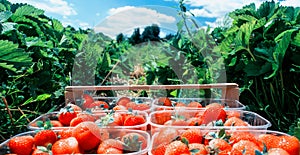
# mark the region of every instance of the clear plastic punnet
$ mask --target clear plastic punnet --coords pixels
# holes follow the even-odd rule
[[[199,142],[193,142],[194,144],[197,143],[207,148],[207,152],[212,151],[216,151],[213,148],[213,143],[209,143],[214,139],[221,139],[225,141],[233,148],[235,144],[242,140],[251,141],[257,144],[258,151],[266,153],[271,150],[267,147],[268,143],[265,141],[264,137],[272,137],[276,136],[275,139],[279,138],[278,139],[287,137],[291,138],[292,136],[288,134],[282,132],[271,130],[254,130],[250,129],[246,130],[240,130],[220,129],[204,129],[199,132],[200,135],[196,135],[193,137],[199,136],[201,137]],[[158,132],[152,135],[151,142],[149,150],[148,155],[154,155],[157,148],[157,151],[161,151],[163,147],[167,148],[170,143],[177,141],[183,138],[187,132],[187,131],[192,129],[180,129],[169,127],[164,129],[161,133]],[[293,141],[297,141],[298,138],[292,137]],[[172,139],[173,136],[177,138],[176,140]],[[298,149],[298,152],[292,152],[298,154],[300,153]],[[193,148],[189,150],[193,153]],[[253,149],[251,153],[255,153]],[[164,134],[165,131],[168,134]],[[164,135],[166,137],[160,137]],[[246,138],[242,138],[243,135]],[[191,143],[185,143],[188,145]],[[235,149],[229,150],[231,151]]]
[[[178,107],[182,109],[184,108],[187,109],[205,109],[205,107],[211,104],[215,104],[217,103],[223,106],[225,109],[230,110],[245,110],[246,108],[247,107],[237,100],[229,99],[224,99],[204,98],[169,98],[170,102],[171,100],[171,105],[167,106],[168,105],[165,105],[159,101],[159,98],[157,98],[153,100],[152,109],[152,111],[163,110],[170,110],[174,109]]]
[[[78,115],[84,114],[88,114],[92,116],[95,123],[96,122],[97,123],[99,127],[104,128],[127,129],[131,129],[142,130],[146,131],[147,130],[148,120],[148,113],[144,111],[135,111],[137,110],[129,111],[125,110],[115,111],[107,110],[109,111],[93,111],[91,114],[82,112],[77,114]],[[43,126],[38,126],[38,122],[40,122],[44,123],[47,121],[58,121],[58,118],[59,112],[51,112],[53,113],[49,113],[43,114],[32,121],[27,125],[28,129],[33,130],[39,130],[43,128]],[[71,128],[69,127],[73,128],[75,126],[53,126],[52,129],[57,130]],[[129,118],[133,120],[137,118],[135,117],[139,117],[140,122],[132,122],[136,124],[131,123],[129,119],[125,120],[125,117]],[[119,119],[124,122],[120,122],[116,123],[115,121],[117,121]],[[126,124],[124,124],[125,122],[126,120]]]
[[[226,113],[226,117],[224,121],[218,120],[210,122],[206,124],[203,124],[202,117],[206,110],[194,110],[178,109],[173,110],[167,110],[155,111],[150,113],[148,121],[151,129],[152,134],[159,131],[163,128],[170,127],[178,129],[182,129],[197,128],[205,130],[206,129],[220,129],[241,130],[245,129],[256,130],[265,130],[272,125],[269,121],[258,114],[253,112],[240,110],[224,110]]]
[[[147,153],[149,150],[151,139],[149,133],[148,133],[144,131],[137,130],[123,129],[112,129],[114,128],[105,129],[101,128],[101,133],[105,131],[104,130],[109,133],[109,139],[117,139],[121,140],[122,138],[122,136],[124,136],[127,134],[137,135],[137,134],[142,137],[143,137],[143,140],[137,142],[141,142],[141,149],[140,149],[137,151],[129,151],[122,154],[133,155],[147,155]],[[9,147],[9,142],[13,137],[17,137],[26,136],[30,135],[34,137],[37,132],[38,131],[30,131],[22,133],[16,135],[0,144],[0,154],[7,154],[12,153]],[[81,154],[91,154],[89,155],[97,154],[97,145],[96,148],[93,149],[87,152],[88,151],[81,151]],[[59,135],[59,132],[63,130],[54,130],[57,135]],[[101,139],[103,137],[98,137],[102,140],[100,141],[99,146],[104,140]],[[144,141],[147,144],[143,144]]]

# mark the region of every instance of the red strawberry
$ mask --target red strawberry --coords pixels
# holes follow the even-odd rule
[[[224,123],[226,118],[226,113],[223,108],[215,106],[216,107],[211,107],[205,110],[202,116],[202,124],[206,124],[206,125],[211,122],[213,121],[222,120]]]
[[[76,138],[78,142],[80,147],[83,151],[90,150],[97,147],[101,141],[101,133],[99,128],[96,123],[87,121],[88,122],[83,122],[77,125],[73,130],[72,136]]]
[[[78,112],[82,112],[82,108],[77,105],[69,103],[70,104],[68,104],[64,107],[71,107],[74,111],[78,113]]]
[[[205,155],[209,154],[209,152],[207,148],[206,148],[204,144],[195,143],[192,143],[188,144],[189,149],[192,154],[193,155]]]
[[[154,115],[153,113],[154,117],[150,118],[152,119],[152,122],[162,125],[169,120],[171,120],[172,113],[169,111],[160,111],[156,112]]]
[[[290,136],[282,135],[284,136],[279,136],[279,143],[277,144],[279,149],[280,148],[281,148],[285,150],[291,155],[299,155],[300,151],[300,144],[299,140],[295,137],[294,136]]]
[[[114,111],[121,110],[126,110],[128,109],[124,106],[120,105],[117,105],[114,107],[113,108]]]
[[[55,142],[52,147],[52,152],[54,155],[57,154],[71,154],[80,153],[80,150],[78,141],[73,137],[68,137],[70,138],[62,139],[61,139]]]
[[[145,118],[141,115],[129,115],[125,118],[124,123],[123,125],[126,126],[133,126],[142,124],[146,122]]]
[[[130,98],[126,97],[121,97],[117,102],[116,104],[119,105],[126,107],[127,103],[129,103],[131,101]]]
[[[249,124],[241,119],[236,117],[231,117],[229,118],[225,121],[224,126],[249,126]]]
[[[88,105],[88,106],[85,107],[88,108],[95,108],[108,109],[109,107],[108,103],[107,103],[104,101],[94,101],[93,103]]]
[[[187,120],[187,124],[190,126],[200,126],[202,123],[202,119],[198,117],[193,117]]]
[[[83,104],[83,108],[87,108],[91,106],[91,105],[94,101],[93,97],[87,94],[83,94],[82,98],[84,99]]]
[[[171,100],[167,97],[161,97],[157,100],[157,104],[160,105],[168,106],[172,106],[172,104]]]
[[[238,153],[238,152],[249,155],[255,155],[255,150],[261,151],[260,149],[254,142],[246,140],[242,140],[236,143],[232,146],[232,152]]]
[[[146,138],[138,133],[128,133],[124,135],[121,140],[126,146],[124,149],[124,151],[129,152],[127,151],[132,152],[137,152],[137,151],[145,149],[147,146],[147,142]]]
[[[63,125],[68,126],[70,125],[71,120],[77,116],[77,112],[75,112],[73,108],[70,106],[66,106],[66,107],[61,109],[58,115],[58,116],[59,123],[60,121]]]
[[[181,102],[177,102],[175,107],[186,107],[187,105],[185,103]]]
[[[290,155],[288,152],[281,148],[272,148],[268,150],[268,155]]]
[[[206,110],[207,109],[211,107],[215,107],[224,108],[224,106],[222,104],[214,102],[215,103],[211,103],[205,106]]]
[[[95,120],[94,116],[90,115],[92,114],[85,113],[81,113],[76,116],[78,117],[73,118],[70,123],[70,126],[73,127],[77,125],[82,122],[89,121],[94,122]]]
[[[98,154],[123,154],[123,144],[120,140],[112,139],[108,139],[101,142],[102,143],[98,146],[97,153]]]
[[[144,111],[150,109],[150,106],[148,104],[144,103],[140,103],[138,104],[134,104],[136,105],[132,107],[133,110],[137,110]]]
[[[225,154],[230,151],[231,151],[232,147],[231,146],[228,142],[223,139],[216,138],[218,139],[213,139],[210,141],[209,142],[209,147],[216,152],[220,153]]]
[[[181,139],[185,138],[189,143],[202,143],[202,134],[200,129],[190,128],[192,129],[185,130],[181,135]]]
[[[166,148],[169,143],[168,143],[165,142],[160,144],[156,147],[154,149],[153,147],[151,151],[152,155],[164,155],[165,154]]]
[[[153,145],[152,147],[154,148],[163,143],[169,143],[176,139],[179,135],[179,131],[173,128],[162,128],[159,132],[155,139],[153,139]]]
[[[31,155],[50,155],[50,149],[49,151],[46,147],[38,146],[37,145],[37,149],[36,147]]]
[[[202,108],[202,106],[199,102],[193,101],[191,102],[187,105],[187,107],[192,108]]]
[[[10,139],[8,145],[12,154],[13,153],[20,155],[30,155],[33,150],[34,142],[34,138],[31,136],[20,136],[18,137],[14,137]]]
[[[65,129],[63,129],[59,131],[58,132],[57,134],[59,139],[63,139],[68,138],[72,136],[73,129],[69,128]]]
[[[57,138],[57,137],[56,133],[52,130],[41,130],[37,132],[34,137],[34,142],[36,146],[44,146],[46,147],[50,144],[54,144],[56,142]]]
[[[168,155],[177,155],[186,154],[190,154],[188,146],[184,143],[180,141],[174,141],[170,143],[166,148],[165,154]]]

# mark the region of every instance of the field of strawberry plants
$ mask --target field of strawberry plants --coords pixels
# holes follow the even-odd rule
[[[235,10],[229,13],[226,22],[215,28],[201,29],[189,14],[189,9],[185,5],[183,0],[179,1],[178,14],[182,20],[177,24],[178,30],[176,34],[170,34],[163,38],[159,37],[160,27],[154,24],[147,26],[141,33],[139,28],[135,29],[130,37],[120,33],[116,38],[110,38],[101,33],[96,33],[91,29],[76,29],[70,26],[64,27],[61,22],[45,15],[44,11],[27,4],[12,4],[5,0],[0,0],[0,97],[0,118],[1,122],[0,131],[0,143],[15,135],[29,130],[27,125],[43,114],[57,112],[66,105],[64,93],[66,86],[93,85],[161,85],[200,84],[210,84],[219,82],[238,83],[240,90],[239,102],[245,105],[246,110],[254,112],[269,121],[272,125],[269,129],[293,135],[300,139],[300,85],[299,81],[300,67],[300,7],[286,7],[274,2],[265,2],[258,6],[251,4]],[[164,92],[132,91],[128,92],[98,91],[92,94],[105,98],[117,96],[146,97],[161,96],[173,98],[220,98],[220,91],[213,89],[206,89],[192,92],[180,90],[168,90]],[[106,104],[100,101],[84,107],[88,109],[95,107],[119,110],[143,110],[150,115],[151,104],[142,105],[140,100],[131,100],[129,105],[120,103]],[[214,145],[208,140],[203,139],[200,146],[189,146],[190,148]],[[192,122],[201,125],[203,121],[191,116],[189,122],[186,117],[185,123]],[[256,132],[254,137],[257,141],[267,143],[264,136],[256,136],[263,133]],[[174,130],[170,132],[173,139],[186,132]],[[223,119],[223,123],[232,116],[226,111],[222,117],[213,120]],[[234,122],[249,125],[249,117]],[[174,101],[167,106],[189,107],[188,103],[182,106]],[[83,107],[83,103],[88,101],[88,96],[76,102]],[[186,150],[184,142],[176,140],[174,146],[181,145]],[[83,120],[92,120],[99,124],[95,119],[85,114]],[[214,138],[220,136],[226,139],[226,133],[215,133]],[[79,137],[74,136],[62,143],[70,143]],[[153,143],[148,140],[147,134],[141,133],[147,144]],[[115,143],[124,143],[129,141],[126,137]],[[46,126],[42,118],[42,123],[35,124],[31,128],[37,128],[38,124]],[[171,118],[171,114],[165,114],[161,117],[166,119]],[[31,145],[36,145],[31,136],[25,141],[32,141]],[[263,151],[262,145],[257,142],[258,150]],[[69,122],[60,124],[59,126],[70,126]],[[81,120],[79,118],[72,126],[78,125]],[[113,123],[113,120],[104,120],[106,124]],[[139,120],[143,120],[148,121],[143,115]],[[214,126],[221,122],[215,122],[209,125]],[[157,148],[161,142],[155,142]],[[246,144],[237,144],[235,148]],[[119,133],[122,137],[126,134],[113,131]],[[95,148],[85,148],[89,151]],[[130,152],[137,152],[126,148]],[[231,126],[236,123],[227,123]],[[122,125],[125,120],[120,120]],[[56,138],[51,143],[57,142]],[[212,114],[210,118],[216,117]],[[160,101],[158,105],[164,103]]]

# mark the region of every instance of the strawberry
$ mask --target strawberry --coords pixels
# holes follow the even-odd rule
[[[51,153],[51,151],[45,147],[41,146],[37,146],[37,149],[36,147],[31,155],[50,155]]]
[[[42,146],[47,147],[50,143],[51,145],[53,144],[57,141],[57,137],[56,133],[52,130],[41,130],[37,132],[34,137],[34,142],[36,146]]]
[[[206,109],[203,114],[202,117],[202,124],[206,124],[206,125],[211,122],[214,121],[222,120],[224,123],[226,118],[226,113],[223,108],[215,106],[216,107],[211,107]]]
[[[137,103],[133,102],[128,102],[125,107],[128,109],[134,110],[134,107],[138,106],[137,105]]]
[[[154,149],[153,147],[151,151],[152,155],[164,155],[166,150],[166,148],[169,143],[164,142],[160,144],[156,147]]]
[[[146,138],[138,133],[128,133],[122,137],[121,141],[126,145],[126,149],[123,150],[126,152],[137,152],[137,151],[145,149],[147,146],[147,142]]]
[[[283,135],[278,137],[279,138],[279,142],[277,143],[277,147],[280,148],[284,149],[286,151],[291,155],[299,155],[300,151],[300,143],[298,139],[296,137],[292,136]]]
[[[137,110],[144,111],[150,109],[150,106],[148,104],[144,103],[139,103],[132,107],[132,110]]]
[[[152,122],[162,125],[166,122],[166,121],[171,120],[172,113],[169,111],[160,111],[158,112],[152,115],[154,115],[154,118],[150,118],[153,119]]]
[[[73,127],[77,125],[82,122],[89,121],[94,122],[95,120],[94,116],[90,115],[92,114],[84,113],[81,113],[77,114],[77,116],[71,120],[70,125],[72,127]]]
[[[186,130],[181,134],[181,139],[185,139],[184,138],[190,143],[202,143],[202,134],[200,129],[191,128]]]
[[[73,137],[68,137],[70,138],[61,139],[55,142],[52,147],[52,152],[54,155],[57,154],[70,154],[81,153],[80,150],[78,141]]]
[[[215,107],[224,108],[224,106],[222,104],[214,102],[215,103],[211,103],[205,106],[206,110],[207,109],[211,107]]]
[[[215,139],[211,139],[213,140],[209,141],[209,147],[214,151],[220,154],[225,154],[231,151],[232,148],[230,144],[226,141],[223,139],[217,138]]]
[[[121,110],[126,110],[128,109],[124,106],[120,105],[117,105],[114,107],[113,108],[114,111]]]
[[[290,155],[288,152],[281,148],[272,148],[268,150],[268,155]]]
[[[71,107],[73,106],[67,106],[64,108],[62,108],[58,114],[58,118],[59,122],[61,122],[63,125],[68,126],[69,126],[72,119],[76,117],[77,117],[77,112],[75,112],[73,108]]]
[[[157,103],[158,105],[171,106],[172,106],[172,104],[171,100],[167,97],[160,97],[159,99],[158,97]]]
[[[184,143],[180,141],[176,140],[178,141],[174,141],[169,144],[166,148],[165,154],[168,155],[177,155],[186,154],[190,154],[188,146]]]
[[[188,122],[184,119],[180,118],[175,118],[173,119],[172,119],[164,123],[164,125],[175,126],[188,126]]]
[[[90,150],[97,147],[100,144],[101,140],[101,132],[99,128],[96,123],[88,121],[84,122],[82,122],[75,127],[74,128],[72,134],[72,136],[76,138],[80,147],[83,151]]]
[[[189,126],[200,126],[202,123],[202,119],[198,117],[193,117],[187,120],[188,127]]]
[[[129,103],[131,101],[130,98],[126,97],[121,97],[117,102],[116,104],[119,105],[126,107],[127,103]]]
[[[240,140],[239,142],[235,143],[232,147],[232,152],[231,150],[232,154],[234,152],[236,154],[241,153],[249,155],[255,155],[255,151],[258,150],[256,151],[261,151],[259,147],[254,142],[246,140]]]
[[[128,115],[124,120],[124,124],[122,125],[127,126],[133,126],[143,124],[146,122],[145,118],[141,115]]]
[[[235,117],[240,118],[241,118],[241,113],[238,111],[232,110],[228,110],[227,112],[226,110],[227,118]]]
[[[158,146],[160,144],[165,143],[169,143],[176,139],[179,135],[179,131],[173,128],[161,128],[159,132],[155,139],[153,139],[153,145],[152,147],[154,148]]]
[[[202,106],[199,102],[193,101],[191,102],[187,105],[187,107],[192,108],[202,108]]]
[[[70,104],[68,104],[64,107],[70,107],[76,112],[78,112],[76,113],[82,112],[82,108],[77,105],[69,103]]]
[[[108,103],[107,103],[104,101],[94,101],[94,102],[86,106],[86,108],[98,108],[105,109],[109,109],[109,107]]]
[[[175,107],[186,107],[186,104],[182,102],[177,102]]]
[[[225,121],[224,126],[249,126],[249,124],[241,119],[236,117],[231,117],[229,118]]]
[[[274,148],[276,148],[278,143],[279,143],[280,140],[279,137],[275,136],[277,135],[269,134],[261,134],[258,136],[258,140],[266,145],[267,149]]]
[[[205,155],[209,154],[209,152],[207,148],[206,148],[204,144],[194,143],[190,143],[189,145],[188,143],[189,151],[190,151],[192,155]]]
[[[14,137],[9,140],[8,145],[12,154],[13,153],[20,155],[30,155],[33,149],[34,143],[34,138],[31,136],[20,136],[18,137]]]
[[[98,154],[123,154],[123,144],[120,140],[112,139],[108,139],[101,142],[102,143],[98,146],[97,153]]]
[[[65,128],[59,131],[58,132],[57,134],[59,139],[63,139],[68,138],[72,136],[73,129],[69,128]]]
[[[231,135],[229,140],[231,145],[233,145],[241,140],[246,140],[251,141],[257,144],[258,146],[258,142],[256,137],[252,134],[248,132],[233,132]]]
[[[83,107],[84,109],[90,107],[91,105],[94,101],[93,97],[87,94],[83,94],[82,99],[83,97],[84,102],[83,100]]]

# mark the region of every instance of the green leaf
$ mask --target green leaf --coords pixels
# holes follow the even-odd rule
[[[30,5],[25,5],[20,7],[14,12],[13,17],[14,18],[15,18],[19,16],[36,16],[43,15],[44,13],[44,11],[40,9],[38,9]]]
[[[55,19],[53,19],[51,20],[53,29],[59,32],[63,31],[64,29],[63,25],[62,24],[59,20]]]
[[[291,40],[291,36],[292,32],[287,32],[289,33],[285,33],[281,40],[277,45],[273,54],[274,62],[276,62],[272,64],[273,73],[268,77],[264,78],[267,79],[268,79],[276,75],[278,70],[282,68],[282,63],[287,49],[290,44]]]
[[[4,22],[11,17],[12,13],[11,11],[2,11],[4,12],[0,12],[0,22]]]
[[[32,60],[27,53],[25,53],[22,49],[18,49],[18,45],[6,40],[0,40],[0,60],[9,62],[14,63],[32,63]]]
[[[49,99],[51,96],[51,94],[42,94],[38,96],[34,99],[33,97],[32,97],[25,101],[21,106],[23,106],[34,102],[43,101]]]
[[[236,55],[233,59],[232,57],[230,64],[227,66],[234,66],[236,63],[237,59]]]
[[[298,31],[298,32],[293,39],[291,43],[294,45],[295,45],[300,47],[300,31]]]
[[[266,73],[271,71],[272,69],[272,64],[268,62],[265,62],[265,63],[254,61],[256,62],[249,62],[244,69],[245,73],[246,71],[247,76],[258,76]]]
[[[16,23],[11,22],[8,22],[0,24],[2,25],[2,32],[1,33],[3,34],[10,31],[14,30],[15,28]]]
[[[258,9],[257,10],[258,15],[261,17],[265,17],[269,18],[273,15],[277,8],[277,6],[274,1],[270,2],[266,1],[267,2],[262,3]]]
[[[46,42],[41,40],[41,38],[37,37],[27,37],[25,38],[26,44],[26,46],[29,47],[34,47],[32,46],[38,47],[53,48],[53,45],[51,41],[46,41]]]
[[[14,65],[10,65],[6,63],[0,63],[0,67],[3,68],[8,69],[15,72],[18,70],[15,68],[14,69]]]
[[[292,33],[298,30],[296,29],[290,29],[285,31],[284,31],[280,33],[280,34],[276,36],[275,41],[275,42],[279,42],[286,33]]]

